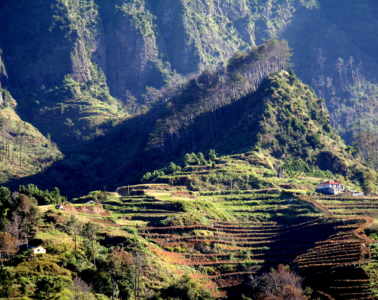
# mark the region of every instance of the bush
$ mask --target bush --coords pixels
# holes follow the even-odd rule
[[[52,191],[39,189],[36,185],[32,184],[28,184],[30,185],[23,185],[19,186],[19,192],[35,199],[36,199],[39,205],[54,204],[59,204],[67,200],[66,196],[61,195],[59,188],[55,187]]]
[[[271,299],[294,300],[306,300],[307,298],[304,294],[302,287],[302,279],[297,275],[291,271],[288,267],[279,264],[277,270],[273,269],[268,273],[264,274],[257,278],[252,278],[251,286],[252,298],[259,300]]]
[[[158,294],[150,298],[150,300],[208,300],[213,299],[208,292],[202,289],[195,283],[186,277],[181,280],[174,284],[173,284],[166,288],[161,290]]]
[[[376,187],[375,186],[376,177],[371,171],[367,170],[357,170],[354,177],[358,180],[361,186],[364,193],[366,194],[370,194],[375,191]]]
[[[175,164],[174,162],[170,162],[169,166],[167,168],[167,173],[170,174],[175,174],[177,172],[181,171],[181,167],[180,166]]]

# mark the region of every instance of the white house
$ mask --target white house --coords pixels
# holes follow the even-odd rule
[[[59,210],[64,210],[64,208],[63,204],[59,204],[54,207]]]
[[[336,181],[328,181],[319,184],[316,189],[316,192],[323,193],[323,194],[336,195],[341,193],[345,191],[345,189],[343,185],[340,182]]]
[[[39,247],[33,247],[32,250],[34,255],[46,254],[46,249],[41,246],[37,246]]]

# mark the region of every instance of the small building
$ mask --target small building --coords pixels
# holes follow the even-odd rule
[[[340,182],[336,181],[328,181],[319,184],[316,189],[316,192],[331,195],[336,195],[341,193],[345,191],[345,189],[343,185]]]
[[[46,249],[41,246],[37,246],[39,247],[32,247],[31,249],[34,255],[37,255],[46,254]]]
[[[355,197],[359,197],[364,196],[364,193],[363,192],[351,191],[351,195]]]
[[[63,204],[59,204],[54,207],[59,210],[64,210],[64,208]]]

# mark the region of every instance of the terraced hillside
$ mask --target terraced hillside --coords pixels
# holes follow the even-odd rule
[[[323,271],[321,267],[314,270],[314,261],[322,260],[322,264],[336,266],[335,276],[329,286],[329,291],[337,292],[344,299],[370,299],[372,287],[376,294],[376,283],[369,280],[368,275],[372,269],[376,269],[377,266],[375,254],[372,254],[370,248],[374,250],[377,244],[374,240],[367,237],[364,233],[365,230],[375,225],[378,221],[378,198],[375,196],[352,196],[343,195],[339,196],[322,196],[304,197],[303,199],[312,203],[319,208],[326,214],[336,218],[345,220],[359,224],[355,230],[345,235],[337,235],[331,239],[328,243],[320,245],[298,259],[300,266],[307,272],[318,272],[320,277]],[[336,261],[341,255],[344,259],[341,261]],[[356,236],[361,242],[355,242]],[[364,268],[355,268],[360,265]]]
[[[349,218],[333,216],[307,199],[295,197],[292,191],[273,188],[261,190],[245,190],[189,191],[185,186],[174,186],[167,184],[146,184],[119,188],[111,197],[104,197],[101,201],[105,209],[111,212],[112,218],[120,226],[135,227],[139,235],[157,246],[154,251],[161,257],[172,263],[198,270],[190,275],[196,279],[214,281],[213,295],[221,296],[225,294],[238,296],[239,287],[249,281],[250,276],[256,275],[280,264],[290,264],[306,277],[306,284],[314,287],[317,293],[331,296],[327,299],[371,299],[369,281],[366,273],[361,266],[368,264],[370,257],[369,240],[362,232],[368,225],[365,218]],[[95,193],[77,201],[100,200]],[[221,293],[215,289],[220,288]]]

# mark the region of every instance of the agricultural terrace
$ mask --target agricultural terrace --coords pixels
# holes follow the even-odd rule
[[[362,299],[371,297],[368,278],[362,267],[369,262],[370,254],[367,241],[362,233],[362,228],[367,226],[364,218],[343,218],[327,214],[320,206],[287,190],[283,191],[275,188],[251,190],[190,191],[184,186],[174,186],[167,184],[144,184],[140,185],[121,187],[114,193],[95,192],[75,201],[84,203],[92,199],[101,203],[102,208],[110,214],[105,219],[111,220],[114,231],[132,232],[147,242],[153,253],[167,262],[190,270],[192,279],[217,283],[212,286],[214,295],[222,295],[222,291],[229,291],[244,283],[247,278],[281,264],[291,264],[307,277],[310,284],[337,299],[355,299],[356,295]],[[353,281],[347,283],[341,276],[346,271],[355,273]],[[330,279],[321,275],[332,270],[338,274],[331,283]],[[104,216],[101,216],[99,222],[104,222]]]

